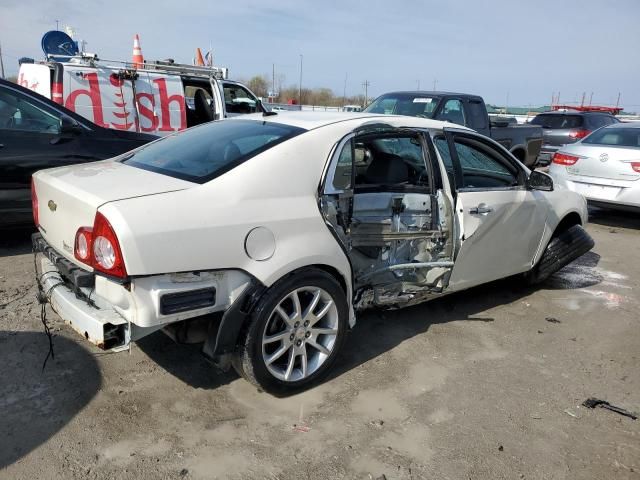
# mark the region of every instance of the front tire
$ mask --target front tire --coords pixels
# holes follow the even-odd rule
[[[232,363],[239,374],[262,390],[275,394],[288,394],[300,391],[318,383],[328,372],[337,357],[345,339],[348,322],[348,306],[345,293],[334,277],[320,269],[310,268],[289,275],[272,286],[258,302],[253,312]]]
[[[528,285],[535,285],[541,283],[555,273],[593,248],[595,244],[593,240],[587,232],[579,225],[574,225],[559,233],[554,234],[537,265],[524,276],[525,280]]]

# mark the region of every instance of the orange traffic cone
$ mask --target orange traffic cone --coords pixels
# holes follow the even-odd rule
[[[196,53],[194,61],[194,65],[199,66],[205,66],[205,64],[202,53],[199,47],[197,48],[196,49]]]
[[[143,68],[144,64],[144,61],[142,53],[138,33],[134,37],[133,49],[132,62],[134,68]]]

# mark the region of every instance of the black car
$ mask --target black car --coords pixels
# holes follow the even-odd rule
[[[32,91],[10,82],[0,79],[0,228],[27,226],[32,223],[30,185],[32,173],[42,169],[109,158],[136,148],[157,138],[147,134],[109,129],[98,126],[58,104]]]
[[[619,123],[619,120],[609,113],[597,112],[571,111],[556,111],[554,112],[548,112],[537,115],[530,123],[534,125],[540,125],[543,129],[543,145],[538,160],[542,164],[549,164],[554,154],[562,145],[574,143],[590,134],[592,132],[604,126]]]

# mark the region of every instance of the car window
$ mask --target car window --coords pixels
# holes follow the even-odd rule
[[[229,113],[241,113],[239,114],[254,113],[257,111],[257,102],[255,97],[245,88],[239,85],[227,83],[223,83],[223,87],[226,111]]]
[[[451,99],[446,101],[442,109],[436,117],[436,119],[446,121],[457,124],[461,125],[465,125],[465,119],[463,110],[462,103],[459,99]]]
[[[395,94],[387,94],[379,97],[363,111],[370,113],[404,115],[431,118],[437,104],[437,98],[425,95],[405,93],[399,93]]]
[[[354,142],[355,189],[384,186],[405,187],[420,187],[422,191],[430,186],[429,174],[426,166],[422,144],[418,137],[405,134],[397,135],[382,134],[357,137]]]
[[[445,166],[445,170],[448,176],[450,185],[452,189],[455,188],[455,179],[453,163],[449,146],[447,139],[444,137],[437,137],[433,140],[435,145]]]
[[[481,130],[487,128],[487,122],[486,107],[483,106],[482,102],[474,100],[470,100],[468,103],[469,123],[469,127],[476,130]]]
[[[197,183],[204,183],[234,168],[238,165],[284,141],[304,132],[304,129],[281,124],[252,120],[234,120],[211,122],[188,129],[147,145],[125,157],[123,162],[129,165]]]
[[[518,177],[517,170],[512,166],[508,166],[498,153],[494,151],[484,144],[471,139],[461,138],[455,138],[454,143],[455,147],[462,171],[462,188],[493,188],[510,187],[518,185]]]
[[[18,92],[8,89],[2,89],[0,92],[0,129],[35,132],[53,134],[59,134],[60,122],[59,117],[49,112],[28,97]]]
[[[344,190],[351,187],[351,182],[353,166],[353,141],[349,140],[344,145],[341,151],[337,162],[332,185],[337,190]]]
[[[534,125],[539,125],[546,129],[569,129],[582,127],[584,119],[581,115],[549,114],[539,114],[530,123]]]
[[[582,141],[583,144],[605,145],[627,147],[640,147],[640,128],[610,127],[608,128],[603,128],[591,134]]]

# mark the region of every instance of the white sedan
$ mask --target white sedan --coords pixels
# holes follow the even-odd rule
[[[579,142],[561,147],[554,155],[548,171],[555,182],[573,191],[583,194],[589,202],[597,206],[634,211],[640,211],[640,122],[635,123],[617,123],[597,130]]]
[[[223,367],[233,365],[245,378],[269,392],[289,392],[306,388],[321,378],[333,364],[358,311],[370,307],[399,308],[505,277],[522,274],[531,282],[541,281],[594,246],[582,227],[588,219],[583,196],[555,190],[548,175],[530,171],[499,144],[468,129],[429,119],[355,113],[286,112],[208,123],[152,143],[112,160],[40,171],[33,176],[33,210],[38,231],[33,238],[41,290],[56,312],[88,340],[105,349],[124,349],[134,340],[160,329],[180,341],[203,342],[203,352]]]

